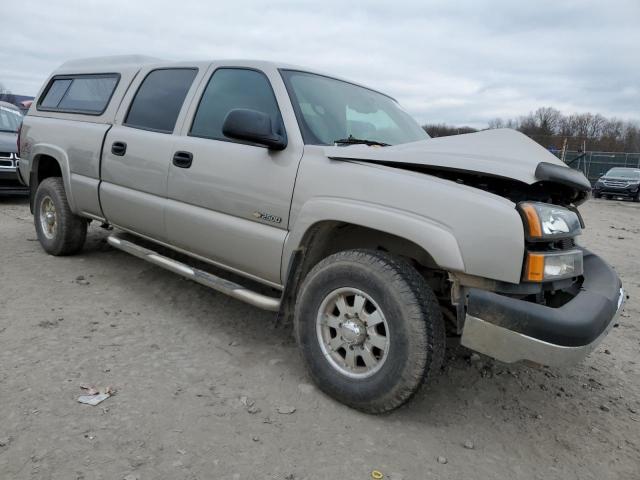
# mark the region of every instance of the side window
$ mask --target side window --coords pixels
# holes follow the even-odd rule
[[[268,79],[263,73],[253,70],[237,68],[222,68],[215,71],[208,84],[203,94],[188,135],[212,139],[238,141],[226,137],[222,132],[222,127],[227,114],[233,109],[248,109],[260,111],[270,116],[275,130],[279,133],[284,133],[284,128],[276,99]]]
[[[176,121],[189,89],[197,73],[196,69],[182,69],[161,69],[150,72],[143,81],[135,95],[124,123],[127,126],[166,133],[173,133]]]
[[[38,110],[50,110],[69,113],[83,113],[93,115],[99,115],[104,112],[119,81],[119,74],[106,74],[104,75],[75,75],[54,78],[38,104]]]
[[[55,79],[52,83],[41,102],[40,101],[40,106],[46,108],[57,108],[58,104],[69,87],[72,81],[71,79]]]

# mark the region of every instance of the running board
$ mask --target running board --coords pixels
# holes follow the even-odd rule
[[[110,245],[118,249],[185,277],[212,289],[262,309],[272,311],[278,311],[280,307],[280,299],[260,294],[235,283],[199,269],[193,268],[185,264],[162,255],[156,252],[114,235],[110,235],[107,240]]]

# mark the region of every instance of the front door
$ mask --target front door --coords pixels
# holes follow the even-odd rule
[[[280,262],[288,225],[289,210],[297,168],[302,152],[301,146],[290,143],[284,150],[278,151],[228,138],[222,132],[222,126],[227,114],[233,109],[252,109],[268,114],[274,126],[286,135],[285,124],[270,80],[265,72],[247,68],[222,67],[215,69],[207,83],[191,118],[187,117],[183,135],[177,136],[174,150],[177,158],[169,168],[168,199],[166,214],[166,225],[170,243],[230,269],[268,283],[280,284]],[[277,72],[270,72],[274,79],[278,79]],[[180,155],[189,160],[180,160]]]

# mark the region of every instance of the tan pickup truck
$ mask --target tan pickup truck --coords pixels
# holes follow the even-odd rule
[[[309,373],[322,390],[347,405],[372,413],[389,411],[404,403],[441,368],[447,334],[461,336],[462,345],[505,362],[527,361],[548,365],[564,365],[581,360],[603,338],[622,305],[623,294],[619,277],[600,258],[577,245],[576,238],[584,227],[577,208],[590,194],[590,182],[523,135],[513,130],[494,130],[433,140],[391,97],[370,88],[298,67],[251,61],[168,62],[133,56],[72,61],[63,65],[48,78],[24,120],[20,133],[20,175],[30,189],[36,231],[43,248],[52,255],[68,255],[81,251],[90,220],[114,229],[108,240],[112,246],[290,320]]]

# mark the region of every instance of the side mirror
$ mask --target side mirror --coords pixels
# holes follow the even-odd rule
[[[234,109],[228,113],[223,123],[222,132],[225,136],[266,146],[271,149],[278,150],[282,150],[287,146],[287,142],[284,136],[274,132],[270,116],[262,112],[248,109]]]

